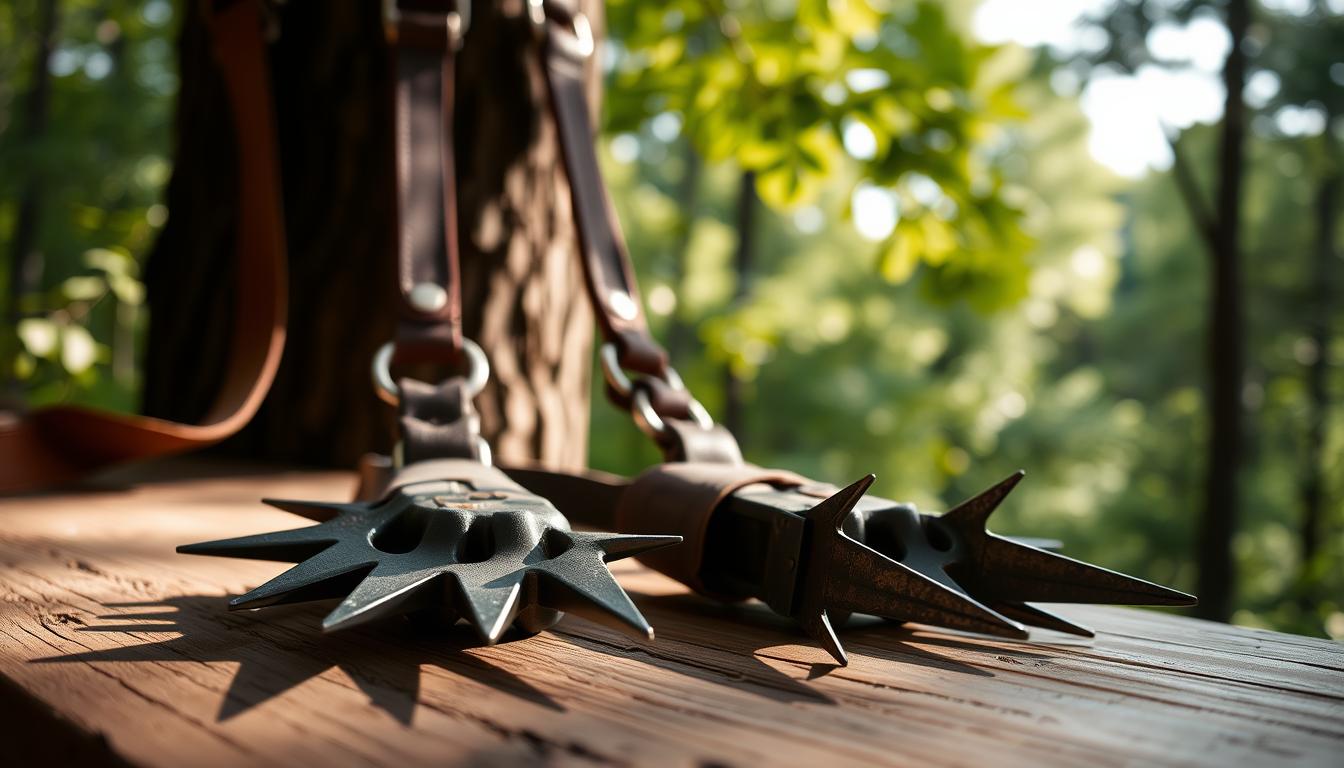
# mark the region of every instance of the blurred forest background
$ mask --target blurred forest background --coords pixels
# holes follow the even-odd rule
[[[610,0],[607,23],[604,161],[651,313],[684,378],[713,414],[736,432],[751,460],[842,483],[874,471],[880,494],[941,510],[1023,466],[1029,477],[996,518],[996,531],[1063,538],[1069,554],[1201,594],[1204,616],[1344,640],[1344,439],[1340,216],[1344,127],[1344,1],[1132,0],[1027,3],[889,0]],[[137,360],[147,318],[141,274],[145,255],[170,214],[162,200],[171,169],[178,5],[166,0],[15,0],[0,5],[0,243],[6,328],[0,343],[5,402],[19,408],[64,400],[134,411],[138,401]],[[651,445],[599,396],[594,397],[592,465],[628,474],[657,459]],[[1145,131],[1133,127],[1151,100],[1166,100]]]

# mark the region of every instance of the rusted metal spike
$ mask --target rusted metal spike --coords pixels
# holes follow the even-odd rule
[[[1018,639],[1028,637],[1023,627],[958,590],[953,589],[854,540],[843,532],[842,525],[875,477],[869,475],[828,498],[807,513],[806,517],[812,524],[802,579],[802,597],[798,617],[815,617],[826,611],[860,613]]]
[[[1073,559],[1066,556],[1029,547],[989,533],[980,532],[979,536],[968,535],[967,543],[973,554],[969,577],[974,583],[973,592],[1020,602],[1073,602],[1139,605],[1189,606],[1198,603],[1194,596],[1147,581]]]
[[[1096,634],[1089,628],[1074,623],[1055,614],[1025,603],[1005,602],[993,602],[994,609],[1001,613],[1027,625],[1090,638]]]
[[[876,479],[875,475],[870,473],[832,495],[808,511],[804,517],[813,522],[819,529],[840,532],[842,526],[860,500]]]
[[[827,651],[840,666],[847,666],[848,662],[847,655],[833,629],[827,613],[824,609],[818,612],[799,616],[800,623],[805,632]]]
[[[325,522],[335,518],[345,513],[357,511],[362,508],[356,505],[339,503],[318,502],[297,500],[262,498],[262,503],[305,518],[319,522]]]
[[[1026,474],[1024,470],[1019,470],[990,488],[963,502],[944,514],[944,519],[967,528],[978,526],[983,529],[989,517]]]

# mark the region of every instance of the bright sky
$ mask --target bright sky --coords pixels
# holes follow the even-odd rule
[[[1215,122],[1221,114],[1223,92],[1219,72],[1229,46],[1228,32],[1215,17],[1196,17],[1187,25],[1161,24],[1149,36],[1149,46],[1158,57],[1190,61],[1188,67],[1177,70],[1147,66],[1132,76],[1105,72],[1095,73],[1081,92],[1081,106],[1093,126],[1089,144],[1093,157],[1123,176],[1139,177],[1149,169],[1166,169],[1172,158],[1163,131],[1186,128],[1197,122]],[[1106,42],[1103,34],[1078,23],[1083,17],[1105,10],[1109,0],[1032,0],[1028,13],[1020,0],[985,0],[974,15],[974,31],[985,41],[994,43],[1013,42],[1028,46],[1047,46],[1063,54],[1095,51]],[[1079,79],[1068,71],[1057,74],[1052,83],[1062,93],[1076,93]],[[1278,82],[1253,82],[1248,90],[1267,99],[1277,91]]]

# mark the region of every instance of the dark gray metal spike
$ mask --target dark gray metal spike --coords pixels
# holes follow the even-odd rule
[[[365,506],[332,502],[318,502],[298,500],[263,498],[262,503],[302,517],[319,522],[325,522],[346,513],[364,510]]]
[[[376,563],[375,559],[367,557],[352,557],[339,546],[333,546],[298,564],[251,591],[230,600],[229,605],[230,610],[257,608],[295,600],[310,599],[313,591],[343,583],[344,578],[371,569]]]
[[[497,642],[512,622],[522,606],[520,604],[523,570],[510,577],[495,580],[487,584],[471,583],[461,574],[456,575],[454,588],[459,599],[460,613],[476,631],[484,643],[492,645]]]
[[[598,548],[604,553],[603,560],[610,563],[682,542],[683,537],[676,535],[630,535],[595,533],[573,532],[569,534],[576,541],[583,540]]]
[[[175,550],[180,553],[263,560],[296,563],[314,556],[339,541],[339,537],[333,532],[318,526],[308,527],[178,546]]]
[[[1020,622],[1027,625],[1090,638],[1096,636],[1093,631],[1085,626],[1079,625],[1052,613],[1035,606],[1024,603],[1001,601],[992,604],[995,610]]]
[[[420,600],[422,593],[432,591],[431,585],[442,578],[442,572],[419,570],[408,572],[398,572],[380,564],[368,574],[322,622],[323,631],[334,631],[346,629],[391,616],[406,612],[408,607]]]
[[[1022,479],[1025,474],[1025,470],[1019,470],[995,485],[958,505],[944,514],[943,518],[965,527],[977,526],[984,528],[988,518]]]
[[[596,552],[586,548],[584,552],[577,552],[581,547],[577,546],[555,560],[545,562],[533,568],[539,577],[537,602],[545,607],[577,615],[596,623],[616,629],[637,639],[654,640],[654,630],[607,569]]]

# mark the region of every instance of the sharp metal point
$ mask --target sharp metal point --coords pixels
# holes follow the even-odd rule
[[[518,578],[507,580],[505,584],[497,586],[469,583],[461,573],[455,576],[455,588],[460,604],[459,612],[475,629],[484,643],[494,645],[504,633],[519,611],[522,588],[520,572]]]
[[[876,479],[875,474],[868,474],[832,495],[806,512],[807,519],[829,530],[839,530],[854,508]]]
[[[574,559],[562,557],[567,563],[562,565],[553,561],[541,564],[536,570],[539,577],[539,603],[545,607],[576,615],[591,621],[620,631],[637,639],[653,640],[653,629],[601,561],[577,568]]]
[[[1020,622],[1027,625],[1090,638],[1096,636],[1092,630],[1084,626],[1072,622],[1058,615],[1029,604],[1003,601],[992,604],[995,610]]]
[[[840,666],[848,666],[848,660],[847,655],[832,627],[827,613],[824,609],[816,613],[811,613],[800,617],[800,623],[805,632],[810,636],[830,654]]]
[[[1022,479],[1025,474],[1025,470],[1019,470],[995,485],[958,505],[944,514],[944,518],[961,525],[977,525],[983,528],[988,518]]]
[[[840,527],[875,478],[870,474],[836,493],[808,512],[806,518],[814,522],[808,559],[804,567],[803,596],[799,615],[814,623],[811,633],[818,636],[821,624],[814,618],[828,610],[859,613],[1017,639],[1028,637],[1024,627],[965,594],[886,556],[846,535]]]
[[[440,574],[390,572],[382,566],[377,566],[369,573],[322,622],[323,632],[329,632],[347,629],[403,612],[408,603],[415,601],[430,583],[440,578]]]
[[[315,599],[325,588],[343,586],[346,578],[372,569],[377,562],[370,559],[355,559],[338,552],[333,548],[305,560],[258,587],[229,601],[229,610],[250,609],[299,600]]]
[[[301,528],[177,546],[178,553],[277,561],[295,563],[314,556],[338,542],[337,537],[318,530],[319,526]]]
[[[603,560],[608,563],[639,555],[649,551],[680,543],[683,539],[678,535],[663,536],[645,535],[623,535],[571,533],[571,538],[590,537],[593,544],[601,549],[604,554]]]

